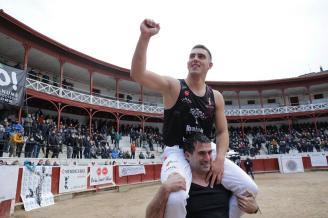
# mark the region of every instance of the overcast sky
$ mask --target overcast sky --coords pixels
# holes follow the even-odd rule
[[[160,23],[161,27],[160,33],[151,40],[148,55],[148,69],[163,75],[170,75],[177,78],[184,78],[187,73],[186,65],[191,47],[196,44],[204,44],[212,51],[214,67],[208,73],[207,80],[222,81],[239,81],[264,80],[293,77],[312,72],[318,72],[320,64],[326,71],[328,67],[328,0],[185,0],[75,0],[0,0],[0,8],[10,15],[39,32],[69,47],[106,62],[122,67],[130,69],[131,60],[139,34],[139,28],[141,21],[145,18],[151,18]]]

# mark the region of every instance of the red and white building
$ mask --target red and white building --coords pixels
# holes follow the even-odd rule
[[[129,70],[94,58],[70,48],[32,29],[1,10],[0,15],[0,62],[13,66],[19,67],[35,75],[27,78],[27,93],[26,104],[31,110],[41,108],[58,117],[58,126],[63,116],[79,119],[91,127],[92,120],[101,119],[109,119],[116,123],[117,128],[123,123],[130,122],[141,125],[144,129],[145,124],[161,126],[163,111],[162,98],[160,94],[147,89],[133,81],[129,75]],[[224,82],[208,81],[207,84],[221,92],[225,99],[226,106],[225,111],[229,125],[242,127],[249,126],[261,126],[265,129],[267,125],[285,124],[290,126],[294,123],[301,122],[312,122],[315,128],[318,121],[328,121],[328,70],[292,78],[262,81],[240,82]],[[17,115],[21,116],[22,110]]]

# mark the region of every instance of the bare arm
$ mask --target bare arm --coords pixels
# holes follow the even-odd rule
[[[211,170],[209,174],[207,176],[206,180],[209,180],[211,177],[211,187],[213,187],[215,183],[220,183],[222,179],[224,170],[224,165],[225,155],[228,149],[229,143],[229,136],[226,117],[224,113],[224,101],[223,97],[218,91],[214,90],[213,89],[214,94],[216,109],[215,114],[216,136],[216,159],[212,161]]]
[[[238,207],[243,211],[246,213],[251,214],[257,213],[260,209],[255,199],[255,198],[254,194],[250,193],[251,192],[246,192],[245,195],[240,196],[236,197],[238,198]]]
[[[164,217],[167,201],[171,192],[175,192],[181,190],[186,190],[186,184],[184,179],[181,175],[177,173],[172,173],[168,178],[166,182],[162,184],[160,188],[154,197],[148,205],[146,211],[146,218],[162,218]]]
[[[216,106],[215,122],[216,128],[216,139],[217,157],[224,158],[229,146],[229,135],[228,130],[226,117],[224,111],[224,101],[223,97],[218,91],[214,90],[214,94]]]
[[[158,91],[164,95],[170,94],[172,91],[172,84],[178,84],[177,80],[170,77],[162,76],[152,72],[146,70],[147,54],[147,50],[151,37],[155,35],[159,32],[160,28],[159,24],[149,19],[145,19],[140,25],[140,29],[141,33],[133,56],[131,68],[130,75],[135,81],[148,88]]]

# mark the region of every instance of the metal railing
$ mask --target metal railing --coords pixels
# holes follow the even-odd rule
[[[146,104],[140,104],[115,100],[107,98],[89,95],[60,87],[55,86],[35,80],[28,78],[27,79],[26,87],[37,91],[67,99],[71,100],[85,103],[95,105],[103,106],[117,109],[149,113],[163,114],[165,108],[158,106],[154,106]],[[237,108],[229,109],[226,108],[225,112],[226,116],[245,116],[264,115],[281,114],[301,112],[306,112],[322,110],[328,110],[328,101],[316,103],[294,106],[288,106],[265,108],[249,108],[235,109]]]

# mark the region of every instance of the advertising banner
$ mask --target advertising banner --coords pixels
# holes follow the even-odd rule
[[[314,167],[323,166],[327,166],[327,159],[325,154],[319,153],[312,153],[308,156],[310,156],[311,164]]]
[[[62,166],[60,169],[60,176],[59,189],[59,193],[71,192],[85,190],[87,189],[87,167],[85,166]]]
[[[302,158],[301,156],[289,156],[285,155],[287,156],[280,156],[279,159],[279,164],[280,172],[283,173],[293,173],[304,172],[304,168]]]
[[[0,103],[2,103],[17,106],[21,106],[23,103],[25,93],[26,73],[25,71],[2,64],[0,64]]]
[[[42,207],[48,206],[54,204],[54,198],[51,192],[51,188],[52,166],[40,166],[26,167],[26,165],[23,169],[22,183],[21,188],[21,197],[23,201],[25,210],[28,211]]]
[[[99,185],[104,184],[113,183],[113,166],[108,166],[104,165],[106,166],[94,166],[90,167],[90,185]]]
[[[145,169],[144,165],[120,165],[119,168],[119,177],[128,176],[132,175],[145,174]]]
[[[18,173],[19,167],[17,166],[7,166],[3,165],[1,166],[0,167],[0,202],[3,201],[13,199],[15,199],[16,193],[17,183],[18,177]]]

